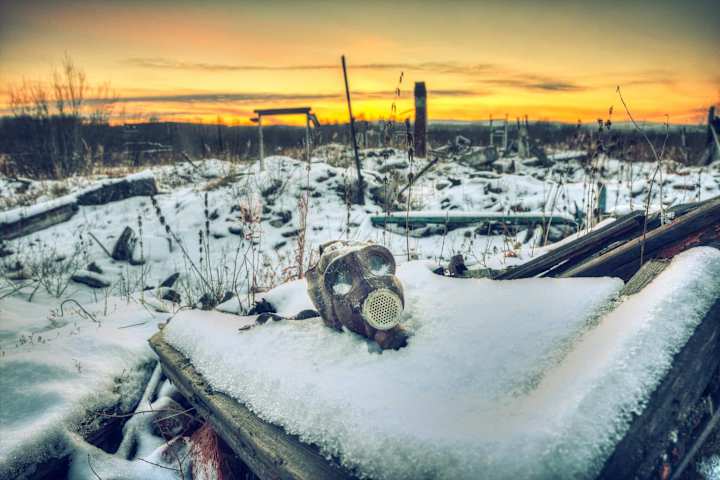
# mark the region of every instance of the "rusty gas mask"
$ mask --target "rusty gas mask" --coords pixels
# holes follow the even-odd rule
[[[320,258],[317,264],[307,272],[308,291],[310,298],[327,326],[340,330],[344,327],[369,339],[373,340],[383,349],[398,349],[406,345],[408,336],[399,324],[400,317],[404,307],[404,298],[402,285],[395,275],[395,261],[389,250],[382,246],[370,243],[337,241],[331,241],[320,247]]]

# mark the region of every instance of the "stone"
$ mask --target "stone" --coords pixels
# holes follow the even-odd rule
[[[113,259],[120,261],[131,261],[133,254],[137,240],[135,233],[131,227],[126,226],[115,244],[111,255]]]
[[[88,271],[100,274],[104,273],[102,269],[98,266],[96,262],[92,262],[88,265],[87,269]]]
[[[88,271],[79,271],[71,276],[71,280],[78,283],[84,284],[92,288],[106,288],[110,286],[110,282],[106,279],[98,274],[94,272]]]
[[[179,277],[181,275],[177,272],[171,275],[164,280],[160,285],[160,287],[172,288]]]

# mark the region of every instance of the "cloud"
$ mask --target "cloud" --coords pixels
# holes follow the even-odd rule
[[[262,65],[190,62],[158,57],[133,57],[125,59],[123,63],[141,68],[158,69],[187,70],[215,72],[240,71],[297,71],[332,70],[340,68],[340,64],[328,64]],[[400,71],[407,70],[430,71],[442,73],[470,74],[490,70],[496,67],[491,64],[463,64],[452,62],[421,62],[419,63],[378,63],[348,64],[349,68],[355,69],[378,70],[395,70]]]
[[[312,100],[333,99],[337,98],[340,94],[318,94],[296,93],[233,93],[214,93],[192,94],[160,95],[133,96],[119,97],[116,102],[125,103],[215,103],[240,102],[265,101],[296,100]],[[88,103],[106,103],[106,100],[100,99],[88,99]]]
[[[213,104],[288,101],[300,101],[333,100],[342,99],[343,93],[340,91],[330,94],[282,93],[227,92],[213,93],[158,95],[139,95],[118,97],[116,103],[209,103]],[[438,97],[468,97],[484,95],[488,92],[468,89],[431,89],[429,94]],[[353,99],[388,99],[394,96],[394,91],[353,91]],[[107,99],[95,98],[90,98],[85,101],[90,104],[101,104],[108,103]],[[412,95],[412,90],[403,90],[403,96]]]
[[[524,75],[520,73],[513,73],[501,78],[484,78],[476,79],[476,83],[483,85],[489,85],[497,87],[508,87],[517,89],[528,90],[554,92],[569,92],[587,90],[585,86],[565,80],[528,74]]]

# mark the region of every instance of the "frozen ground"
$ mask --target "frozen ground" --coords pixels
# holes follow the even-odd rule
[[[534,279],[510,281],[460,280],[434,275],[426,263],[411,261],[398,270],[406,290],[407,309],[403,322],[411,334],[408,348],[380,353],[359,336],[331,331],[318,319],[269,323],[238,333],[242,321],[233,316],[203,312],[181,312],[165,327],[165,339],[186,355],[211,386],[244,402],[261,417],[321,447],[324,453],[339,457],[343,464],[371,478],[593,478],[626,430],[633,413],[638,413],[671,365],[671,361],[720,294],[720,250],[703,247],[680,254],[648,288],[614,306],[613,298],[623,284],[617,279]]]
[[[148,375],[150,354],[144,342],[158,323],[183,306],[202,304],[203,295],[211,292],[227,311],[244,314],[252,305],[255,295],[296,276],[300,257],[305,268],[310,261],[310,252],[326,241],[342,238],[373,240],[389,247],[400,264],[411,258],[439,262],[461,252],[471,266],[497,268],[521,263],[554,247],[551,243],[569,232],[555,231],[546,239],[539,228],[516,233],[488,231],[487,226],[468,226],[443,233],[443,226],[419,229],[408,237],[398,227],[376,228],[369,223],[369,215],[383,213],[382,194],[406,183],[409,171],[418,172],[424,164],[421,160],[409,165],[403,152],[366,151],[364,177],[371,190],[365,206],[348,205],[345,187],[354,181],[353,169],[321,148],[308,171],[306,163],[285,157],[268,157],[264,173],[258,167],[213,160],[150,168],[162,192],[155,197],[162,216],[172,233],[168,235],[148,197],[137,197],[100,206],[85,206],[69,221],[5,244],[14,254],[0,259],[0,370],[36,357],[37,371],[46,371],[47,382],[38,376],[4,377],[2,392],[15,391],[13,402],[0,401],[2,431],[12,428],[18,438],[37,443],[57,436],[45,427],[60,418],[69,426],[78,418],[75,414],[118,398],[111,393],[118,378],[129,378],[129,371]],[[536,212],[577,217],[593,202],[591,187],[599,177],[583,170],[571,151],[548,170],[532,165],[532,160],[501,159],[497,171],[480,171],[458,163],[440,162],[411,189],[411,208],[421,210],[509,212]],[[608,188],[607,209],[618,214],[643,207],[654,165],[638,163],[631,166],[608,158],[596,166]],[[79,177],[60,182],[22,182],[0,177],[0,217],[12,218],[28,210],[8,210],[18,204],[43,209],[42,203],[80,192],[103,177]],[[666,205],[705,199],[719,194],[720,170],[717,164],[700,169],[666,164],[663,193]],[[110,259],[93,237],[110,250],[126,225],[134,229],[140,239],[132,263]],[[42,412],[18,422],[12,410],[26,390],[39,402],[46,397],[49,408],[33,406]],[[268,295],[296,300],[294,304],[281,301],[288,314],[296,314],[302,304],[296,292],[303,284],[291,282]],[[178,272],[175,303],[157,299],[168,293],[159,283]],[[83,273],[108,286],[94,289],[69,280],[75,273]],[[25,441],[13,440],[0,439],[0,459],[7,458]],[[299,250],[303,221],[301,213],[306,192],[308,204],[304,248]],[[60,316],[59,305],[66,299],[75,299],[100,322],[96,322],[70,301]],[[140,394],[139,385],[128,381],[128,399]],[[653,189],[653,208],[657,208],[659,190]],[[109,357],[97,354],[105,348],[117,353]],[[148,322],[125,329],[123,325]]]
[[[0,478],[14,478],[31,462],[41,462],[73,451],[69,433],[83,434],[95,431],[102,422],[109,419],[102,414],[130,412],[140,398],[155,362],[154,356],[145,341],[157,328],[157,323],[168,315],[149,312],[136,303],[128,303],[117,298],[110,298],[107,303],[84,303],[86,313],[71,303],[65,304],[62,315],[58,309],[48,312],[41,298],[35,303],[12,297],[4,299],[0,305],[2,319],[0,335],[0,389],[2,397],[0,406]]]

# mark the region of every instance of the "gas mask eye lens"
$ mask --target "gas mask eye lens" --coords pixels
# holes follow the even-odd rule
[[[333,281],[332,286],[333,293],[340,295],[345,295],[350,292],[352,286],[352,282],[350,276],[346,271],[340,271],[335,274]]]
[[[389,262],[383,257],[379,255],[374,254],[370,255],[368,261],[370,270],[373,275],[380,276],[387,275],[391,274],[391,266]]]

